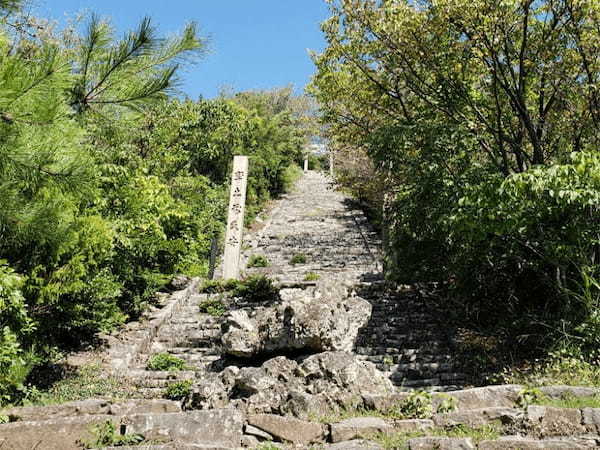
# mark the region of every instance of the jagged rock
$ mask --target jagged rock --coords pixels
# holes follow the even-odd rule
[[[470,438],[465,438],[430,437],[423,437],[421,438],[414,438],[409,440],[408,447],[411,450],[466,450],[477,449]]]
[[[314,290],[293,290],[295,295],[289,296],[276,306],[255,308],[251,311],[242,309],[231,311],[224,322],[222,340],[224,352],[234,356],[248,358],[261,354],[269,354],[303,350],[316,352],[331,351],[351,351],[359,329],[367,323],[371,313],[371,304],[361,298],[348,295],[347,288],[339,284],[322,284]]]
[[[397,408],[410,394],[409,392],[399,392],[383,395],[375,395],[363,394],[363,401],[366,408],[386,413],[391,411]]]
[[[285,417],[268,414],[248,415],[248,423],[253,426],[265,431],[279,440],[296,444],[307,444],[321,442],[326,438],[326,430],[323,425],[309,422],[289,417]]]
[[[313,415],[323,415],[340,407],[363,407],[362,394],[369,394],[382,396],[393,392],[393,384],[371,363],[359,360],[352,354],[341,352],[325,352],[310,356],[299,362],[283,357],[279,357],[268,360],[261,367],[236,370],[226,369],[219,375],[208,377],[194,388],[193,401],[194,407],[208,409],[228,404],[249,413],[284,413],[303,418]]]
[[[359,438],[363,438],[376,433],[393,431],[393,427],[384,420],[377,417],[357,417],[353,418],[347,419],[337,423],[331,424],[331,442],[336,443],[344,441],[348,441]]]
[[[171,281],[169,287],[174,290],[183,290],[191,283],[192,279],[184,275],[176,275]]]

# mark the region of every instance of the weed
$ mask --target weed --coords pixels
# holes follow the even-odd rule
[[[294,255],[293,255],[290,261],[290,264],[293,265],[300,264],[304,264],[307,262],[307,258],[305,254],[301,253],[299,253]]]
[[[573,349],[564,349],[554,352],[552,352],[547,360],[536,363],[529,367],[518,369],[505,369],[500,375],[498,381],[502,383],[513,384],[520,384],[533,387],[552,385],[589,386],[600,386],[600,358],[594,358],[590,361]]]
[[[214,317],[220,317],[224,315],[227,311],[227,306],[223,303],[222,298],[222,293],[218,298],[214,299],[210,298],[203,301],[199,304],[199,308],[200,312],[209,314]]]
[[[103,423],[92,427],[91,431],[94,436],[94,440],[89,442],[84,443],[86,449],[96,449],[114,446],[133,446],[141,444],[145,440],[144,436],[137,434],[130,434],[130,435],[118,433],[115,425],[109,420]]]
[[[304,281],[316,281],[320,279],[320,275],[316,273],[312,272],[307,272],[304,278]]]
[[[432,417],[434,413],[434,408],[432,402],[432,396],[430,393],[423,391],[414,391],[400,404],[399,411],[401,415],[407,418],[424,419],[428,419]]]
[[[436,413],[440,414],[444,413],[448,413],[456,410],[457,406],[457,401],[455,397],[452,397],[446,394],[441,393],[436,395],[436,397],[439,401],[436,408]]]
[[[271,442],[263,442],[256,447],[255,450],[280,450],[281,447],[278,446]]]
[[[500,431],[495,427],[491,425],[486,425],[481,427],[473,428],[462,425],[459,425],[446,428],[435,428],[430,430],[406,433],[380,433],[370,437],[381,444],[386,449],[407,449],[409,440],[415,438],[428,436],[433,437],[463,438],[471,438],[476,444],[484,440],[496,440],[500,435]]]
[[[26,399],[25,404],[30,405],[45,405],[65,403],[66,402],[94,398],[123,399],[133,397],[133,393],[129,384],[127,384],[123,378],[105,374],[99,364],[91,364],[79,368],[76,372],[69,374],[62,379],[56,382],[47,390],[43,391],[34,389]]]
[[[185,370],[187,367],[185,361],[175,356],[168,353],[159,353],[152,356],[149,360],[147,364],[147,369],[154,371],[178,371]]]
[[[184,380],[175,382],[168,385],[163,394],[163,397],[170,400],[181,400],[185,399],[191,395],[192,380]]]
[[[249,259],[247,266],[248,268],[259,267],[268,267],[269,263],[268,259],[263,255],[252,255]]]

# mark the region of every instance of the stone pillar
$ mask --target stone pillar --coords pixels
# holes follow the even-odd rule
[[[329,150],[329,171],[330,177],[334,178],[334,158],[333,151],[331,150]]]
[[[304,172],[307,172],[308,170],[308,158],[304,160]]]
[[[244,156],[235,156],[234,158],[229,206],[225,246],[223,270],[223,279],[238,279],[240,274],[240,253],[243,235],[244,219],[248,172],[248,157]]]

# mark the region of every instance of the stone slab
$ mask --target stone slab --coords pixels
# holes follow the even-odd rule
[[[16,422],[0,425],[0,449],[15,450],[77,450],[82,448],[81,442],[93,440],[91,430],[94,425],[98,425],[110,420],[118,425],[118,417],[106,415],[88,415],[75,417],[65,417],[39,421]]]
[[[586,429],[582,424],[582,415],[580,409],[562,408],[558,408],[534,405],[527,408],[527,420],[532,432],[542,437],[564,436],[575,435],[585,433]]]
[[[285,417],[269,414],[252,414],[248,416],[248,424],[257,427],[270,434],[279,440],[296,444],[308,444],[318,442],[322,442],[326,436],[326,431],[323,425],[305,421],[291,417]]]
[[[345,441],[325,446],[324,449],[327,450],[383,450],[383,447],[378,443],[366,440],[351,440],[349,441]]]
[[[234,448],[241,446],[242,433],[244,422],[242,413],[233,409],[194,411],[182,413],[154,414],[138,414],[126,418],[126,434],[141,434],[147,439],[170,440],[186,444],[201,445],[212,447]]]
[[[459,425],[465,425],[471,427],[480,427],[485,425],[497,423],[498,425],[513,423],[522,415],[522,411],[518,409],[502,407],[491,407],[487,408],[483,408],[467,410],[460,410],[442,414],[435,414],[433,417],[434,424],[440,427],[449,427]]]
[[[357,417],[344,420],[330,425],[331,435],[331,442],[336,443],[344,441],[349,441],[354,439],[367,437],[376,433],[383,432],[393,432],[393,427],[383,419],[376,417]]]
[[[539,440],[528,438],[516,437],[506,437],[491,441],[481,441],[478,446],[479,450],[539,450],[543,449],[554,450],[565,449],[573,450],[594,448],[575,441],[563,440]]]
[[[476,448],[471,439],[465,438],[430,437],[424,437],[420,438],[413,438],[408,441],[408,446],[409,450],[471,450]]]

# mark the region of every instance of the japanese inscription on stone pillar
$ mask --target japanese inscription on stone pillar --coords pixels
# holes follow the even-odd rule
[[[304,172],[307,172],[309,167],[309,162],[307,157],[304,161]]]
[[[240,270],[240,255],[243,233],[248,171],[248,158],[245,156],[234,156],[230,198],[224,256],[223,279],[238,279]]]

